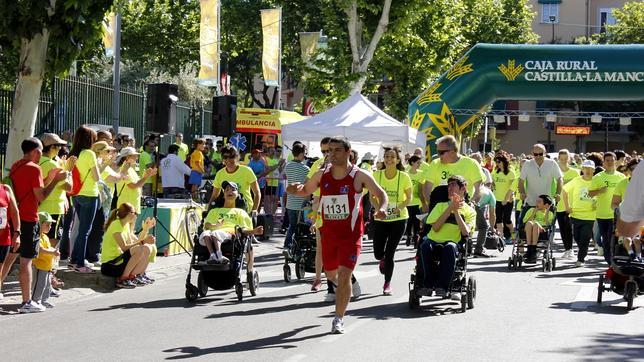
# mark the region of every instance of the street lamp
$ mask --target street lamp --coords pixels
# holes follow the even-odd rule
[[[556,16],[554,15],[550,15],[549,18],[550,22],[552,26],[552,37],[551,44],[554,44],[555,42],[555,27]]]

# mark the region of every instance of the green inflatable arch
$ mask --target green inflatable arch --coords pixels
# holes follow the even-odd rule
[[[408,111],[408,124],[426,134],[428,153],[434,149],[434,141],[441,136],[451,134],[460,139],[461,133],[479,116],[453,114],[451,110],[462,109],[483,111],[487,106],[497,100],[567,100],[604,101],[623,100],[627,101],[644,100],[644,45],[517,45],[477,44],[426,90],[410,103]]]

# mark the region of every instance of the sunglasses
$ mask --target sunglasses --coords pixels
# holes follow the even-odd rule
[[[323,150],[321,151],[323,155],[324,154],[330,153],[330,150]]]
[[[222,155],[222,159],[233,159],[237,156],[233,155],[227,154],[226,155]]]
[[[437,150],[437,153],[440,155],[442,155],[451,151],[453,150],[451,149],[447,150]]]
[[[542,156],[545,154],[543,153],[533,153],[533,156]]]

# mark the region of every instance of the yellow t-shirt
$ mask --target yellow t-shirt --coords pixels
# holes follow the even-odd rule
[[[133,205],[136,212],[139,213],[141,212],[141,202],[142,188],[139,187],[135,188],[131,188],[126,185],[130,184],[137,183],[140,179],[137,173],[131,166],[127,171],[127,174],[130,178],[125,180],[117,182],[117,208],[123,203],[127,202]]]
[[[253,229],[252,221],[249,215],[243,209],[237,208],[214,208],[210,210],[205,219],[205,223],[207,223],[215,225],[221,221],[224,222],[222,226],[215,230],[222,230],[231,234],[234,234],[236,226],[240,226],[243,229]]]
[[[279,184],[279,168],[276,168],[271,174],[267,175],[267,186],[273,187],[277,187]],[[279,164],[280,159],[270,158],[272,157],[267,157],[266,161],[268,167],[273,167]]]
[[[387,213],[386,217],[383,221],[388,222],[408,219],[409,215],[406,207],[401,209],[400,214],[396,214],[392,211],[397,207],[397,205],[406,201],[406,196],[405,191],[412,189],[412,182],[408,174],[402,171],[397,171],[395,176],[391,179],[387,178],[385,174],[385,170],[378,170],[374,172],[373,176],[376,181],[385,191],[388,197]]]
[[[515,174],[510,168],[507,175],[501,172],[496,169],[494,169],[491,175],[493,180],[494,188],[493,194],[498,202],[502,202],[506,200],[506,196],[508,191],[512,189],[516,178]]]
[[[39,204],[38,211],[41,212],[46,212],[52,215],[60,215],[65,213],[65,207],[67,202],[65,190],[63,188],[65,181],[60,181],[48,196]],[[62,168],[58,162],[42,155],[39,164],[41,169],[41,173],[43,180],[52,169]]]
[[[580,175],[579,171],[570,167],[569,167],[567,171],[563,172],[562,171],[563,177],[563,185],[567,184],[569,182]],[[557,205],[557,212],[564,212],[565,210],[565,206],[563,202],[559,202]],[[553,196],[556,189],[556,182],[555,180],[553,187]]]
[[[599,219],[614,219],[614,211],[611,206],[613,194],[618,183],[627,177],[616,170],[613,174],[609,174],[603,171],[593,176],[590,190],[597,190],[605,186],[607,187],[606,191],[593,197],[597,200],[597,210],[596,217]]]
[[[50,271],[53,267],[53,262],[55,255],[47,253],[39,252],[37,257],[33,261],[33,266],[39,270]],[[41,233],[40,235],[39,248],[44,248],[48,249],[52,247],[49,239],[47,235]],[[54,225],[51,226],[54,227]]]
[[[459,227],[455,220],[449,221],[452,217],[451,215],[442,226],[440,230],[436,231],[432,227],[428,235],[428,238],[433,241],[440,243],[449,241],[458,242],[461,240],[461,232]],[[473,230],[476,217],[476,213],[474,209],[467,204],[464,204],[458,211],[461,215],[465,223],[471,231]],[[437,221],[442,214],[449,206],[450,202],[444,202],[436,204],[426,219],[426,224],[432,224]]]
[[[146,151],[142,151],[140,156],[139,159],[139,177],[142,178],[144,174],[148,167],[152,167],[152,155]],[[150,177],[146,180],[146,184],[152,184],[154,180],[154,177]]]
[[[627,188],[629,183],[630,183],[630,178],[625,178],[619,182],[615,188],[614,193],[613,195],[622,197],[622,201]]]
[[[422,170],[418,169],[415,174],[409,171],[408,170],[408,174],[412,184],[412,200],[409,206],[417,206],[421,205],[421,201],[420,197],[421,189],[420,191],[421,186],[425,183],[426,174]]]
[[[189,151],[189,147],[186,144],[182,143],[174,143],[179,146],[178,155],[181,159],[183,161],[185,161],[187,157]]]
[[[243,197],[247,205],[247,210],[253,210],[253,200],[251,192],[251,183],[258,181],[253,171],[247,166],[239,165],[236,171],[231,174],[224,168],[218,171],[213,182],[214,187],[221,189],[223,181],[229,181],[237,183],[240,193]]]
[[[564,190],[567,194],[568,202],[569,206],[572,210],[570,217],[581,220],[596,220],[596,201],[588,195],[592,181],[590,180],[584,180],[582,176],[579,176],[568,183],[564,186]]]
[[[114,195],[114,192],[116,188],[116,184],[112,182],[108,182],[106,181],[107,177],[112,176],[118,176],[118,173],[115,171],[109,166],[103,170],[103,171],[100,176],[101,180],[107,185],[110,191],[110,195]]]
[[[324,158],[320,158],[314,162],[309,171],[307,175],[307,179],[309,179],[313,177],[320,169],[324,161]],[[314,197],[318,197],[320,196],[320,192],[319,187],[313,194]]]
[[[106,263],[120,256],[123,252],[117,242],[113,234],[120,234],[123,240],[127,242],[129,241],[128,235],[130,232],[130,228],[125,225],[120,219],[115,219],[108,227],[104,234],[101,250],[101,262]],[[117,265],[121,264],[122,260],[115,264]]]
[[[427,181],[431,182],[433,186],[432,189],[440,185],[446,185],[449,177],[455,175],[459,175],[465,178],[467,182],[467,192],[472,198],[474,189],[474,184],[485,179],[481,166],[474,160],[465,156],[461,156],[457,162],[444,164],[438,159],[431,162],[427,173],[428,177]]]
[[[193,171],[196,171],[203,174],[204,172],[204,157],[203,153],[199,150],[194,150],[190,156],[190,166]]]
[[[98,186],[96,182],[93,178],[90,171],[93,168],[97,166],[97,158],[94,152],[88,149],[86,149],[81,151],[75,164],[78,169],[82,186],[78,194],[82,196],[97,197],[99,196]]]
[[[545,210],[539,210],[535,207],[531,207],[525,214],[523,220],[524,224],[532,218],[534,214],[536,214],[533,221],[537,222],[540,225],[544,227],[553,223],[554,215],[552,211],[547,211],[547,216]]]

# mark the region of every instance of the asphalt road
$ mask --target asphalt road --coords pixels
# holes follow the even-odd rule
[[[233,291],[221,292],[210,291],[207,297],[190,304],[184,297],[185,274],[181,269],[151,286],[102,294],[87,295],[59,304],[56,308],[40,314],[0,316],[0,340],[4,341],[1,354],[4,361],[45,359],[52,361],[102,360],[173,360],[191,358],[253,361],[422,360],[476,361],[557,360],[644,360],[644,298],[635,299],[637,309],[627,312],[621,296],[607,291],[602,305],[595,304],[598,275],[603,268],[593,252],[586,268],[574,268],[573,262],[558,260],[557,270],[546,274],[536,267],[510,272],[507,268],[507,255],[486,259],[471,259],[470,272],[477,277],[478,288],[475,308],[464,313],[457,312],[459,304],[448,300],[423,300],[421,310],[409,310],[407,284],[413,265],[413,252],[402,243],[397,252],[392,296],[382,296],[382,279],[371,251],[371,242],[366,241],[356,274],[362,285],[363,295],[351,304],[345,321],[346,335],[330,335],[333,305],[324,301],[324,292],[310,293],[310,273],[304,281],[285,283],[282,279],[283,260],[276,242],[263,243],[257,250],[258,269],[262,283],[256,297],[251,297],[247,290],[243,302],[238,302]]]

